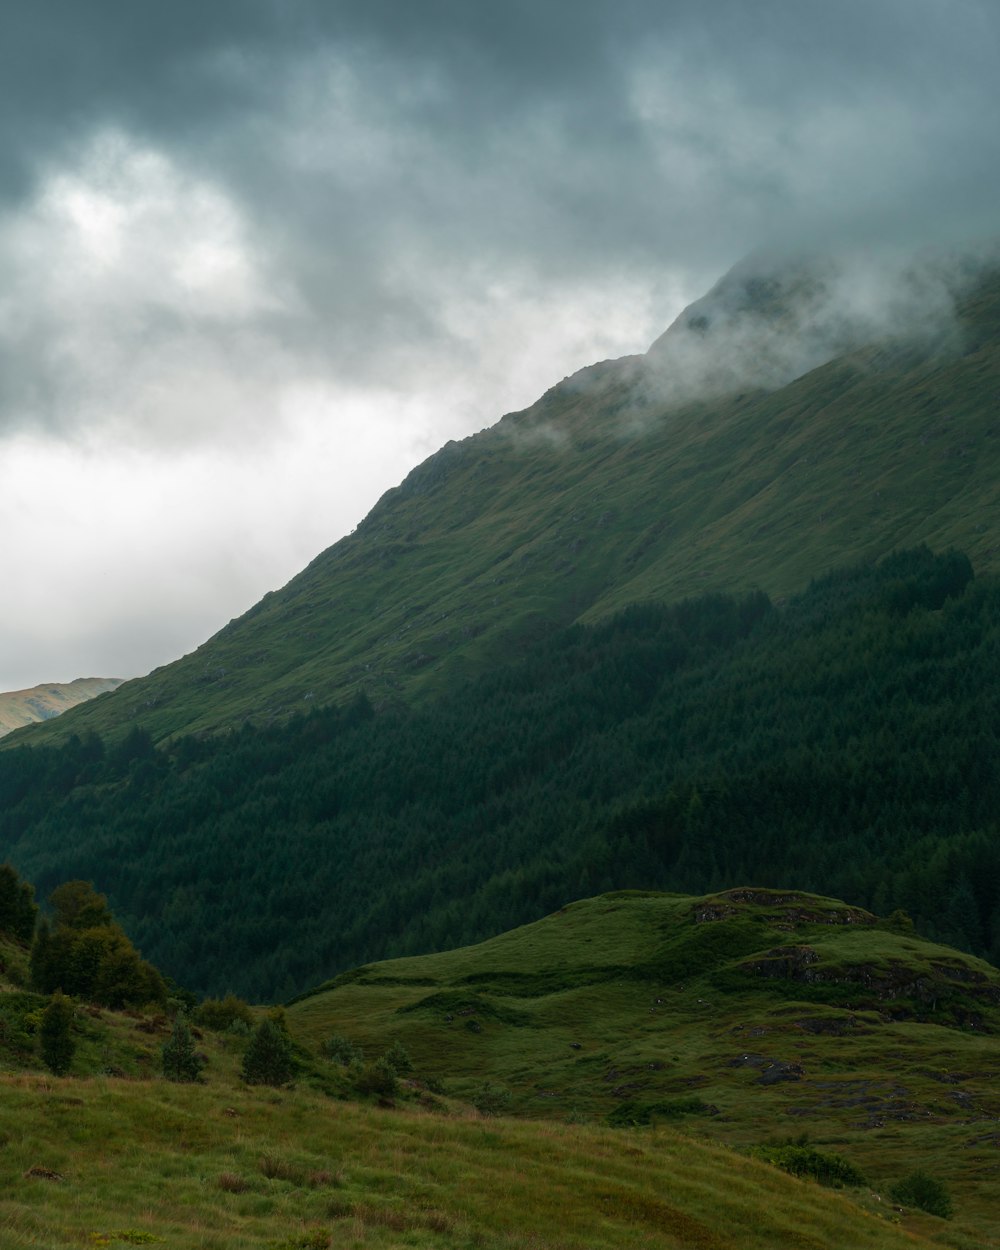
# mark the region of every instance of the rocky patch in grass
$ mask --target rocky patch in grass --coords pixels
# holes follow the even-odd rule
[[[755,1084],[768,1086],[784,1082],[801,1080],[805,1074],[802,1065],[747,1052],[729,1061],[728,1067],[748,1067],[760,1071]]]

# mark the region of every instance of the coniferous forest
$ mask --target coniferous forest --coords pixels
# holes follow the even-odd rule
[[[144,956],[178,981],[200,992],[286,998],[344,969],[376,958],[464,945],[541,916],[578,897],[631,887],[698,893],[740,884],[798,887],[848,899],[884,915],[905,908],[928,936],[1000,960],[1000,750],[1000,580],[975,576],[965,556],[920,548],[827,576],[790,601],[775,605],[762,593],[635,606],[598,625],[551,633],[518,659],[422,707],[372,707],[366,696],[271,727],[248,724],[228,736],[178,738],[158,748],[139,725],[117,742],[74,738],[61,747],[12,748],[0,754],[0,850],[43,896],[69,878],[92,879]]]

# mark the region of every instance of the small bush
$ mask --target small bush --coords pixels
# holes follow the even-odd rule
[[[890,932],[906,936],[913,936],[915,932],[914,921],[904,909],[895,909],[889,916],[879,922],[879,926]]]
[[[472,1101],[475,1108],[483,1117],[492,1117],[500,1115],[507,1109],[511,1100],[511,1095],[509,1090],[502,1086],[495,1086],[486,1080],[476,1093]]]
[[[953,1213],[953,1203],[946,1186],[940,1181],[925,1172],[919,1170],[910,1174],[891,1189],[890,1195],[894,1201],[902,1205],[914,1207],[932,1215],[945,1219],[950,1219]]]
[[[399,1076],[405,1076],[413,1071],[413,1061],[408,1051],[399,1041],[395,1041],[385,1053],[384,1058]]]
[[[196,1023],[214,1031],[227,1031],[237,1020],[246,1026],[246,1032],[252,1028],[253,1018],[250,1008],[245,1001],[230,993],[220,1000],[208,998],[199,1004],[193,1016]]]
[[[398,1094],[398,1080],[396,1071],[384,1056],[373,1062],[362,1067],[355,1078],[355,1087],[362,1095],[375,1095],[381,1098],[390,1099]]]
[[[323,1047],[324,1054],[332,1061],[348,1067],[355,1063],[363,1063],[363,1054],[362,1049],[341,1034],[334,1034],[326,1042]]]
[[[751,1154],[797,1177],[810,1177],[831,1187],[860,1186],[867,1183],[863,1174],[842,1156],[832,1153],[824,1153],[804,1145],[786,1144],[778,1146],[764,1146],[752,1148]]]

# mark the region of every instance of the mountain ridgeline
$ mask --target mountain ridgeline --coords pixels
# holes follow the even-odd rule
[[[365,692],[376,707],[430,698],[511,659],[540,637],[577,622],[595,623],[635,602],[672,601],[709,591],[761,590],[778,599],[800,591],[814,574],[918,545],[965,550],[980,573],[997,569],[996,483],[1000,480],[1000,267],[929,265],[873,289],[870,274],[812,268],[740,266],[684,313],[646,355],[591,366],[555,386],[532,406],[459,443],[449,443],[385,495],[354,532],[318,556],[304,571],[192,653],[51,724],[22,730],[16,741],[50,741],[90,730],[113,738],[137,723],[154,738],[267,723]]]

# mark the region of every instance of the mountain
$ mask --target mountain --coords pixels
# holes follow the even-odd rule
[[[619,888],[715,889],[776,883],[852,899],[881,915],[905,907],[931,937],[1000,960],[996,690],[1000,688],[1000,583],[991,572],[998,448],[994,420],[1000,353],[1000,277],[981,269],[946,318],[936,296],[899,324],[901,337],[850,347],[884,323],[886,303],[866,294],[864,316],[844,316],[838,282],[793,266],[775,278],[744,267],[678,320],[646,357],[592,367],[486,433],[443,449],[386,496],[355,532],[193,655],[59,719],[9,736],[0,755],[0,850],[45,894],[66,878],[94,879],[146,956],[197,991],[287,998],[339,970],[374,959],[464,945],[550,912],[567,899]],[[667,385],[703,386],[706,342],[714,355],[739,343],[772,385],[698,400],[667,395]],[[922,535],[965,544],[968,554],[890,547]],[[804,357],[785,344],[789,326],[806,325]],[[812,368],[821,347],[848,352]]]
[[[23,726],[57,717],[69,709],[115,689],[122,684],[122,680],[114,678],[79,678],[69,683],[54,683],[12,692],[0,693],[0,737]]]
[[[71,878],[93,878],[131,938],[175,980],[173,1007],[198,990],[283,998],[300,1068],[295,1089],[246,1088],[237,1075],[247,1029],[204,1027],[205,1086],[151,1081],[170,1024],[165,1015],[83,1006],[74,1015],[75,1069],[57,1080],[41,1073],[35,1037],[46,999],[29,991],[27,946],[0,941],[0,1051],[6,1126],[0,1144],[10,1234],[29,1244],[266,1244],[304,1250],[351,1238],[369,1245],[663,1247],[996,1247],[997,1051],[1000,959],[1000,716],[1000,577],[991,571],[1000,280],[985,273],[962,292],[955,319],[922,313],[886,335],[886,297],[844,301],[842,273],[753,263],[708,292],[644,357],[591,367],[484,434],[444,449],[384,498],[356,532],[188,658],[45,727],[19,731],[0,753],[0,849],[44,894]],[[390,1089],[380,1058],[395,1042],[414,1071]]]
[[[1000,867],[997,691],[1000,687],[1000,578],[975,575],[965,556],[917,550],[829,575],[780,606],[759,592],[740,597],[711,594],[674,605],[639,604],[597,624],[561,630],[452,692],[376,711],[365,697],[267,726],[245,726],[233,734],[183,736],[158,747],[138,728],[118,742],[75,736],[61,746],[13,746],[0,753],[0,850],[44,895],[69,878],[93,879],[146,957],[195,991],[284,999],[336,972],[375,959],[465,945],[553,911],[568,899],[620,888],[704,890],[771,883],[845,897],[884,916],[904,907],[930,937],[1000,960]]]
[[[555,386],[531,407],[435,454],[383,497],[355,531],[192,653],[52,726],[24,730],[17,740],[43,741],[89,730],[114,735],[137,723],[159,740],[180,733],[231,729],[245,722],[267,723],[365,690],[376,706],[426,698],[510,658],[535,639],[574,622],[595,622],[635,601],[676,599],[707,590],[762,589],[778,599],[796,592],[817,572],[922,543],[965,550],[980,572],[997,567],[996,496],[1000,459],[995,400],[1000,390],[1000,268],[940,259],[878,281],[863,267],[757,261],[739,267],[683,314],[646,355],[590,366]]]
[[[902,917],[888,923],[839,901],[793,891],[734,889],[705,897],[627,891],[576,902],[533,924],[469,948],[359,967],[289,1007],[293,1035],[318,1051],[335,1035],[370,1055],[397,1042],[411,1055],[417,1073],[470,1100],[486,1081],[510,1093],[509,1111],[530,1117],[616,1125],[684,1125],[701,1140],[794,1155],[793,1139],[822,1155],[831,1151],[862,1173],[868,1183],[856,1195],[886,1194],[901,1172],[917,1168],[937,1176],[957,1197],[956,1244],[994,1245],[1000,1186],[995,1170],[1000,971],[920,938]]]

